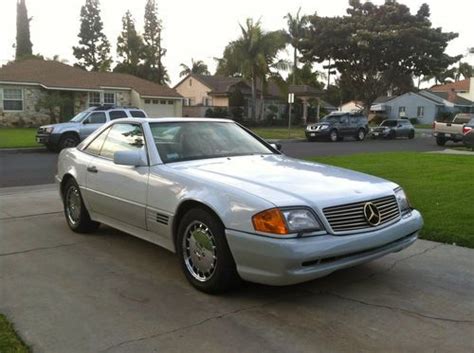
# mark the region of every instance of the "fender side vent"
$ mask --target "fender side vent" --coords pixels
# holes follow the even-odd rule
[[[156,213],[156,222],[159,223],[166,225],[168,225],[169,220],[169,216],[160,213]]]

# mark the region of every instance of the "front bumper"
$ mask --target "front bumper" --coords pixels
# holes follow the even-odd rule
[[[60,138],[60,134],[50,133],[52,134],[44,133],[37,133],[36,136],[36,142],[45,145],[49,145],[53,146],[58,145]]]
[[[326,129],[322,130],[305,130],[305,134],[307,139],[330,138],[329,137],[330,133],[330,129]]]
[[[349,267],[376,259],[390,253],[399,251],[409,246],[415,242],[423,225],[423,219],[418,211],[414,210],[410,214],[403,217],[400,221],[385,228],[376,231],[343,236],[327,235],[309,237],[305,238],[279,239],[261,236],[227,229],[226,234],[228,243],[236,264],[238,273],[244,280],[271,285],[289,285],[306,281],[325,276],[337,270]]]

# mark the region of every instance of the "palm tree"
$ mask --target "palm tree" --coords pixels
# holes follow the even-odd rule
[[[281,60],[277,60],[278,53],[286,47],[286,39],[283,31],[266,32],[262,30],[260,20],[256,21],[250,18],[246,20],[245,26],[240,24],[241,36],[236,40],[229,43],[224,50],[223,58],[217,59],[218,63],[217,73],[233,76],[240,75],[250,82],[252,94],[251,116],[254,120],[257,115],[257,82],[259,81],[263,88],[266,83],[267,78],[275,74],[275,70],[285,69],[287,65],[285,61]]]
[[[298,49],[299,51],[301,41],[304,35],[305,30],[309,20],[307,16],[300,16],[301,6],[294,17],[290,12],[284,17],[287,21],[288,28],[286,33],[288,37],[289,42],[293,48],[293,68],[292,83],[295,84],[296,82],[297,65]]]
[[[194,61],[194,59],[191,59],[191,67],[190,67],[183,63],[180,64],[182,70],[179,75],[180,75],[180,77],[186,76],[190,74],[211,75],[208,69],[208,66],[201,60]]]

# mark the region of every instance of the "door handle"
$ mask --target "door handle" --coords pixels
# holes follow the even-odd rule
[[[98,173],[98,171],[96,167],[94,166],[90,166],[92,167],[87,167],[87,171],[93,173]]]

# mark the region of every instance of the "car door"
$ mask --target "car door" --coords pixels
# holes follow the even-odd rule
[[[93,112],[89,114],[89,115],[82,123],[79,129],[79,131],[80,139],[83,140],[104,124],[107,120],[105,112]]]
[[[348,136],[350,132],[350,123],[348,115],[343,115],[345,116],[341,116],[338,120],[338,131],[340,136]]]
[[[127,166],[115,164],[113,160],[115,151],[138,150],[146,156],[147,152],[142,128],[140,123],[116,123],[110,127],[98,154],[90,160],[87,170],[86,184],[90,206],[93,212],[117,221],[141,228],[146,230],[146,211],[147,187],[149,171],[149,166]]]

